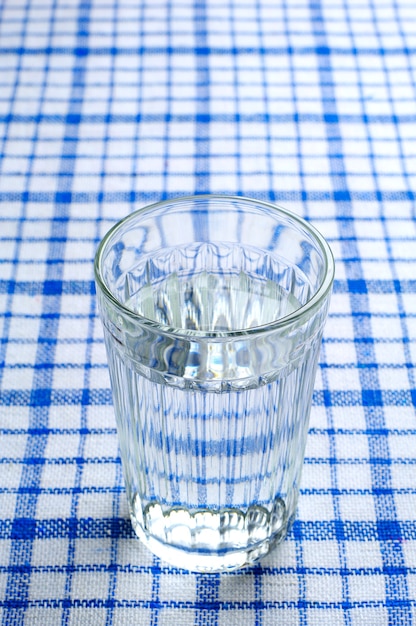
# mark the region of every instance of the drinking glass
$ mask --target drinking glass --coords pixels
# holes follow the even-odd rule
[[[172,199],[139,209],[114,226],[103,239],[96,254],[95,269],[98,301],[104,332],[125,484],[132,524],[137,535],[152,552],[177,567],[203,572],[231,570],[253,563],[284,539],[295,516],[315,375],[334,274],[334,261],[328,244],[314,227],[286,209],[258,200],[214,195]]]

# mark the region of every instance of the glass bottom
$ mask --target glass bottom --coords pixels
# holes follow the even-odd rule
[[[147,507],[141,521],[132,513],[132,525],[139,539],[158,557],[175,567],[197,572],[218,572],[235,570],[253,564],[268,553],[285,538],[293,517],[288,518],[284,501],[277,499],[271,512],[261,506],[252,506],[245,513],[237,509],[209,510],[197,510],[190,511],[181,507],[175,507],[164,511],[159,504],[153,503]]]

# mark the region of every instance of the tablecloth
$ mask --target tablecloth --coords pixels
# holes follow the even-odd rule
[[[0,384],[0,625],[180,626],[407,625],[416,623],[416,280],[415,209],[416,175],[416,8],[413,0],[4,0],[0,5]],[[195,193],[235,194],[273,201],[308,219],[326,236],[336,256],[337,272],[315,388],[298,512],[293,528],[283,545],[254,567],[228,574],[197,574],[174,569],[150,554],[135,538],[128,517],[101,326],[97,317],[92,261],[99,240],[116,221],[138,207],[166,198]]]

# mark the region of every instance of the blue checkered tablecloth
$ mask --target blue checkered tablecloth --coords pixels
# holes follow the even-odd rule
[[[0,8],[0,625],[59,626],[391,626],[416,624],[416,220],[416,6],[413,0],[2,0]],[[138,207],[163,198],[206,192],[238,194],[275,201],[312,221],[329,240],[337,260],[337,274],[316,383],[297,520],[285,543],[256,567],[234,573],[205,575],[175,570],[151,555],[134,537],[128,518],[101,326],[96,311],[92,261],[98,241],[114,222]]]

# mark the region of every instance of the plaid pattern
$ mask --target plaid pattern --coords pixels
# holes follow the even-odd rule
[[[0,625],[188,626],[405,625],[416,623],[416,464],[415,369],[416,350],[415,213],[416,173],[416,14],[413,0],[142,0],[4,0],[0,5],[0,504]],[[170,196],[206,192],[241,194],[278,202],[311,220],[330,241],[337,260],[337,276],[316,385],[298,516],[288,540],[255,568],[225,575],[199,575],[174,570],[148,553],[134,537],[128,520],[102,334],[95,307],[92,262],[97,243],[111,225],[135,207]]]

